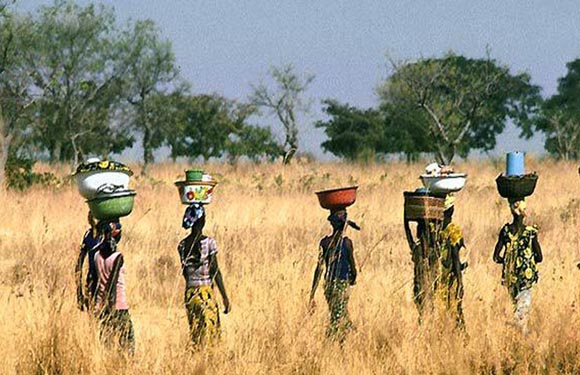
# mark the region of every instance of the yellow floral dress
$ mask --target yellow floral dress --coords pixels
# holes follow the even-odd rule
[[[507,224],[502,228],[502,233],[505,253],[502,274],[502,284],[508,288],[510,294],[514,299],[521,290],[529,289],[537,282],[539,277],[534,257],[532,245],[538,233],[538,228],[531,226],[526,226],[521,233],[512,234],[509,229],[509,225]]]
[[[219,338],[220,334],[220,324],[219,309],[213,293],[212,286],[203,285],[198,287],[190,287],[186,289],[185,296],[185,304],[187,311],[188,319],[190,326],[190,332],[192,340],[195,344],[199,344],[205,339],[211,342]]]
[[[440,259],[440,271],[436,289],[437,304],[444,310],[457,312],[457,319],[461,324],[463,321],[463,316],[461,303],[463,296],[463,286],[460,282],[462,274],[457,275],[454,267],[454,261],[453,256],[458,256],[459,252],[463,246],[463,239],[460,227],[456,224],[450,223],[447,227],[440,232],[439,243]],[[461,262],[457,258],[455,262]]]

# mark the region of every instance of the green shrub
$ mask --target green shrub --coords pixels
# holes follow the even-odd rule
[[[24,157],[20,157],[15,155],[9,155],[5,168],[6,188],[23,191],[37,184],[47,187],[52,187],[60,185],[60,181],[54,174],[49,172],[39,173],[32,171],[36,161],[32,159]]]

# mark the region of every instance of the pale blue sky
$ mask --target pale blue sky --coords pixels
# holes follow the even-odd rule
[[[301,0],[270,1],[172,0],[110,0],[103,3],[114,7],[120,20],[150,18],[158,24],[166,37],[172,41],[182,75],[192,83],[195,92],[215,92],[231,98],[244,99],[249,92],[251,84],[258,82],[272,64],[294,63],[300,70],[317,74],[309,93],[318,108],[302,128],[302,143],[305,149],[320,154],[319,143],[325,139],[321,131],[312,129],[311,122],[320,117],[320,100],[329,97],[361,107],[377,105],[375,90],[380,80],[387,76],[385,53],[403,59],[439,55],[449,50],[472,57],[484,56],[487,45],[491,48],[492,56],[516,71],[528,71],[535,83],[543,87],[543,96],[554,94],[559,76],[565,74],[567,62],[580,56],[580,2],[572,0],[543,1],[535,0],[517,1],[421,0],[377,1]],[[526,141],[516,139],[517,131],[509,129],[498,138],[497,153],[517,149],[537,153],[543,151],[543,140],[539,137]],[[20,8],[30,10],[52,1],[20,0]]]

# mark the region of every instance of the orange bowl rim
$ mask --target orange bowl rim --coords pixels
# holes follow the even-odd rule
[[[332,193],[340,191],[354,190],[355,192],[358,188],[358,186],[350,186],[352,187],[337,188],[326,190],[315,192],[316,195],[318,195]]]

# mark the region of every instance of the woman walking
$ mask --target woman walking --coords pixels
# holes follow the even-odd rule
[[[108,346],[115,338],[121,348],[133,355],[135,348],[135,343],[133,326],[129,312],[129,306],[127,300],[125,282],[125,267],[123,255],[118,251],[117,243],[121,235],[121,228],[119,222],[100,222],[99,227],[103,240],[95,257],[96,268],[98,275],[98,289],[95,308],[100,320],[101,328],[100,337]]]
[[[311,306],[314,306],[314,296],[322,274],[323,267],[326,267],[324,291],[330,314],[330,325],[326,336],[337,339],[341,344],[352,327],[352,323],[348,315],[347,307],[349,299],[349,287],[355,285],[357,274],[352,241],[347,237],[342,235],[347,224],[356,229],[361,229],[354,223],[347,220],[347,210],[343,209],[331,213],[328,218],[333,230],[332,234],[323,238],[320,242],[320,253],[314,275],[310,298]]]
[[[218,304],[214,296],[213,288],[214,282],[221,294],[224,305],[224,314],[228,314],[231,308],[217,259],[218,250],[215,239],[202,234],[205,223],[205,211],[203,205],[194,202],[185,211],[182,225],[184,229],[191,229],[191,233],[179,243],[178,250],[182,266],[182,271],[186,282],[185,299],[185,306],[187,311],[191,337],[193,344],[197,345],[207,340],[212,341],[220,336],[220,321]]]
[[[528,332],[527,323],[532,301],[531,290],[534,284],[538,281],[539,277],[536,264],[542,262],[543,258],[541,247],[538,240],[538,227],[526,225],[524,221],[526,214],[526,203],[524,199],[509,199],[510,208],[513,218],[512,222],[504,225],[500,232],[493,256],[495,262],[503,265],[502,272],[502,284],[506,286],[514,304],[515,322],[524,334]]]
[[[462,272],[467,266],[467,262],[462,263],[460,257],[460,251],[465,248],[464,241],[460,227],[452,222],[454,210],[454,196],[448,195],[446,199],[443,223],[441,232],[439,235],[439,248],[440,270],[436,294],[437,301],[440,306],[442,311],[451,313],[454,317],[457,323],[457,327],[463,329],[465,324],[462,306],[462,301],[464,293],[464,286],[462,278]]]
[[[77,305],[80,310],[88,309],[94,305],[97,293],[98,281],[98,275],[95,264],[95,255],[98,250],[98,245],[102,242],[97,229],[97,225],[90,210],[88,216],[88,222],[90,227],[85,233],[80,246],[80,250],[75,269],[75,275],[77,291]],[[88,258],[88,269],[84,287],[83,284],[83,274],[82,272],[85,258]],[[83,292],[86,288],[87,295]]]
[[[431,311],[432,307],[433,293],[433,287],[439,275],[438,259],[438,233],[440,226],[440,222],[436,220],[428,219],[418,221],[416,229],[416,240],[413,236],[410,224],[411,220],[405,219],[404,225],[406,236],[411,253],[411,257],[413,264],[414,275],[413,282],[413,299],[419,314],[419,320],[420,322],[425,312]]]

